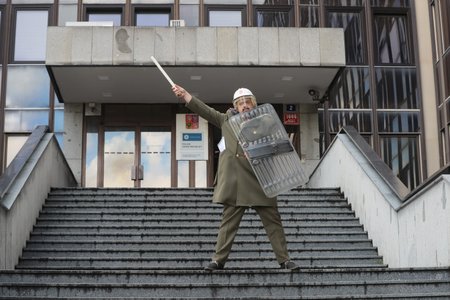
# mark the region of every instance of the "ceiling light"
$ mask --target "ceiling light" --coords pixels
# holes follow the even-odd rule
[[[112,97],[112,92],[102,92],[102,97],[103,97],[107,98]]]
[[[200,75],[191,75],[190,78],[191,80],[196,81],[197,81],[202,79],[202,76]]]
[[[283,93],[275,93],[274,96],[276,98],[283,98],[285,94]]]
[[[283,81],[292,81],[293,80],[293,76],[284,76],[280,79]]]

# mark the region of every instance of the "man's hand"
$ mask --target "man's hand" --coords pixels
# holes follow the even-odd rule
[[[187,104],[188,103],[191,101],[192,97],[185,89],[180,86],[175,84],[172,88],[172,90],[176,96],[177,97],[180,99],[184,100]]]

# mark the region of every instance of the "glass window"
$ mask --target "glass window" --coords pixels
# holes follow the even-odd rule
[[[443,41],[444,51],[450,47],[450,2],[448,1],[440,1],[441,18],[442,22],[441,27],[442,31]]]
[[[381,137],[380,140],[382,158],[385,162],[392,170],[397,177],[411,190],[415,188],[419,183],[420,179],[419,174],[419,168],[418,137]]]
[[[20,150],[25,143],[28,138],[28,136],[15,136],[7,135],[6,138],[6,146],[7,144],[6,151],[6,163],[5,167],[8,167],[14,158]]]
[[[349,108],[354,109],[369,108],[371,107],[370,88],[370,81],[369,70],[367,67],[359,68],[345,68],[334,84],[330,91],[330,100],[329,102],[330,108]]]
[[[121,26],[122,24],[122,8],[118,7],[111,8],[107,8],[87,7],[86,10],[86,19],[87,21],[96,22],[108,22],[112,21],[114,26]]]
[[[45,66],[39,65],[8,65],[8,76],[6,86],[6,108],[40,108],[49,107],[50,85],[50,80],[47,72]]]
[[[199,5],[181,5],[181,3],[179,7],[180,11],[180,19],[182,19],[185,21],[185,25],[188,26],[199,26]]]
[[[444,79],[444,97],[445,99],[449,97],[450,97],[450,51],[446,53],[446,54],[443,58]]]
[[[140,8],[135,10],[135,20],[136,26],[148,26],[161,27],[165,27],[169,26],[169,22],[171,18],[171,13],[170,9],[144,9]]]
[[[374,7],[410,7],[410,0],[371,0],[371,5]]]
[[[41,125],[48,125],[49,115],[49,110],[11,110],[7,109],[9,110],[5,110],[5,123],[4,127],[6,132],[29,132],[35,129],[36,126]]]
[[[207,187],[207,162],[205,161],[195,161],[195,187]]]
[[[46,42],[49,14],[47,10],[16,10],[16,16],[14,42],[14,61],[45,61],[46,49]]]
[[[189,161],[177,161],[178,165],[178,187],[189,187]]]
[[[55,109],[54,112],[54,132],[63,132],[64,130],[64,110],[62,109]]]
[[[375,62],[378,64],[412,64],[412,59],[409,34],[409,29],[407,23],[407,17],[404,15],[374,15],[374,30]]]
[[[419,109],[419,101],[417,85],[416,72],[416,68],[375,68],[375,75],[377,98],[377,104],[378,108],[387,109]]]
[[[400,133],[414,133],[419,132],[419,112],[387,112],[381,111],[377,112],[378,118],[378,128],[379,132]]]
[[[243,14],[241,10],[209,10],[208,13],[209,26],[212,27],[231,26],[235,26],[239,27],[243,26]]]
[[[318,0],[300,0],[300,8],[299,6],[300,14],[299,12],[300,18],[300,27],[319,27],[319,13],[320,9],[319,5]]]
[[[325,0],[324,4],[326,5],[324,6],[364,6],[363,0]]]
[[[344,36],[346,48],[346,60],[347,64],[366,64],[366,58],[364,30],[362,12],[339,12],[327,11],[327,26],[334,28],[344,28]]]
[[[294,22],[293,11],[292,6],[283,6],[273,7],[259,6],[255,8],[255,25],[258,27],[289,27],[294,26]]]
[[[369,111],[359,112],[361,111],[336,111],[332,110],[334,111],[330,111],[330,132],[336,133],[344,126],[350,125],[354,127],[361,133],[371,133],[372,129],[371,112]]]
[[[85,172],[84,183],[85,187],[97,187],[98,163],[98,139],[99,137],[98,132],[99,122],[98,118],[94,117],[86,117],[86,128],[87,132],[86,136],[85,163]]]

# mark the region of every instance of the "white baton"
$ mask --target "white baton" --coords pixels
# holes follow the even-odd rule
[[[160,65],[156,59],[152,56],[151,57],[152,60],[158,68],[165,77],[172,87],[175,85],[174,83],[168,75]]]

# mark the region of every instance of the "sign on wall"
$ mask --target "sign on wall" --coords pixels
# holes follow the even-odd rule
[[[176,160],[208,160],[208,122],[196,114],[176,114]]]

